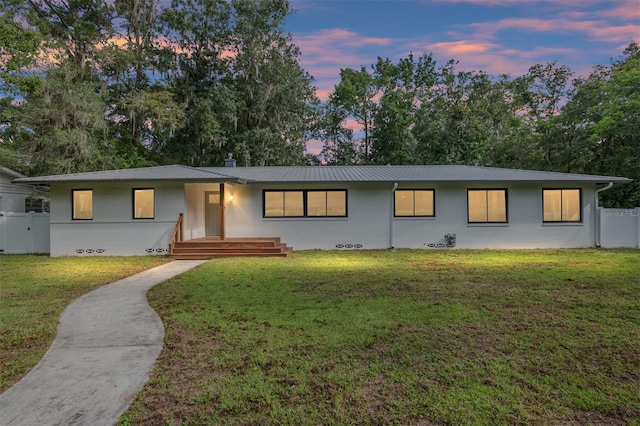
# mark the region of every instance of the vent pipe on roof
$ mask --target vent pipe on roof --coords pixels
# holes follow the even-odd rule
[[[228,157],[224,160],[224,167],[236,167],[236,161],[237,160],[233,159],[233,153],[227,153]]]

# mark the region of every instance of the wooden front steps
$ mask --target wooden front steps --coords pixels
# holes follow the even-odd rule
[[[223,257],[256,256],[259,257],[287,257],[291,253],[292,249],[285,244],[280,242],[280,238],[276,237],[270,238],[227,238],[223,240],[216,237],[206,237],[186,241],[176,242],[170,257],[177,260],[185,260],[208,259]]]

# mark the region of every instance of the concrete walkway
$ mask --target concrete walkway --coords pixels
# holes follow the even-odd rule
[[[58,333],[52,345],[38,365],[19,382],[0,395],[0,425],[113,425],[130,404],[148,379],[148,375],[163,347],[164,327],[159,317],[147,302],[146,292],[155,285],[200,265],[206,261],[173,261],[97,289],[77,299],[66,308],[59,319]]]

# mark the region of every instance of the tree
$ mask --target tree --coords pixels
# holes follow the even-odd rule
[[[371,154],[372,162],[376,164],[412,164],[417,162],[417,139],[412,131],[414,126],[416,115],[420,101],[436,81],[435,60],[429,55],[425,55],[416,60],[412,53],[406,58],[400,59],[398,63],[394,64],[390,61],[379,58],[374,68],[374,79],[380,93],[380,101],[374,117],[373,139],[371,145]]]
[[[543,65],[537,64],[529,68],[528,73],[514,80],[514,89],[515,101],[522,106],[521,114],[529,124],[533,135],[544,156],[544,163],[539,165],[535,168],[545,168],[551,171],[559,171],[563,168],[560,162],[560,154],[563,150],[562,142],[563,138],[561,127],[557,122],[563,104],[570,96],[572,71],[567,67],[554,62]]]
[[[486,74],[467,71],[456,71],[456,61],[450,61],[439,69],[436,83],[430,90],[425,92],[421,100],[414,130],[418,143],[417,150],[421,162],[427,164],[457,164],[482,165],[489,161],[488,155],[492,141],[497,137],[504,115],[492,116],[491,111],[496,113],[508,110],[504,104],[504,96],[499,85],[494,85]]]
[[[632,183],[615,188],[603,194],[604,204],[614,207],[640,207],[640,169],[639,165],[640,153],[640,47],[635,43],[631,43],[624,51],[622,59],[614,61],[604,79],[593,79],[593,84],[580,87],[594,96],[598,95],[599,102],[590,106],[589,113],[593,120],[589,127],[591,131],[590,140],[597,145],[597,171],[601,174],[609,174],[627,177],[633,179]]]
[[[66,1],[44,0],[5,0],[4,6],[21,21],[35,29],[43,36],[46,46],[50,51],[57,61],[72,61],[75,67],[74,78],[80,81],[87,81],[95,78],[98,65],[95,60],[99,47],[113,35],[112,22],[114,8],[105,0],[70,0]]]
[[[229,48],[232,57],[230,78],[232,82],[235,105],[233,125],[229,132],[239,163],[246,165],[272,165],[301,164],[305,162],[304,152],[308,125],[312,115],[311,105],[316,99],[311,83],[312,77],[301,68],[298,61],[301,52],[292,42],[290,34],[283,31],[284,20],[290,15],[289,3],[285,0],[234,0],[231,5],[233,10],[231,38]]]
[[[228,54],[231,8],[225,0],[173,0],[170,8],[164,10],[161,16],[164,33],[174,50],[173,65],[167,69],[169,84],[176,103],[183,106],[182,124],[163,145],[156,146],[156,150],[167,157],[189,165],[200,166],[221,164],[228,151],[232,151],[226,130],[232,126],[235,107],[235,97],[230,84],[227,79],[231,59]]]
[[[0,77],[2,84],[0,89],[4,93],[27,92],[37,90],[42,81],[41,77],[26,70],[34,65],[40,51],[40,45],[42,41],[42,35],[36,30],[26,28],[15,20],[15,11],[8,9],[3,3],[0,7],[0,57],[4,60],[0,61]]]
[[[330,98],[328,102],[324,103],[320,112],[321,116],[318,126],[319,130],[319,137],[324,143],[321,155],[326,165],[349,165],[356,164],[358,160],[358,153],[353,140],[353,130],[345,127],[343,124],[348,116],[347,111],[340,107],[335,105]]]
[[[31,175],[69,173],[104,169],[117,166],[118,162],[114,155],[112,143],[104,115],[106,106],[89,82],[77,82],[77,74],[83,72],[76,69],[76,64],[72,62],[63,62],[60,66],[49,70],[40,89],[27,95],[25,101],[21,104],[13,105],[11,124],[3,137],[9,137],[18,150],[24,155],[23,161]]]
[[[4,95],[0,100],[0,164],[22,172],[26,172],[26,158],[16,146],[12,124],[14,120],[15,104],[22,95],[38,91],[42,86],[42,77],[35,73],[27,71],[34,65],[38,55],[42,38],[41,34],[35,30],[26,28],[15,20],[15,13],[3,3],[0,6],[0,56],[3,60],[0,64],[0,90]]]
[[[361,126],[363,134],[361,141],[361,146],[360,161],[365,164],[370,161],[374,122],[374,118],[377,111],[377,103],[374,101],[378,91],[373,75],[368,72],[363,65],[360,70],[356,70],[348,68],[340,70],[340,82],[335,87],[330,100],[337,107],[343,108]]]
[[[12,56],[21,60],[10,64],[17,72],[3,81],[18,89],[13,100],[4,104],[2,110],[3,122],[2,133],[3,147],[8,146],[17,154],[22,171],[31,174],[72,172],[99,169],[119,164],[114,156],[105,118],[106,105],[100,95],[99,64],[97,57],[98,47],[110,37],[113,8],[103,0],[71,0],[62,2],[50,0],[34,1],[5,0],[2,5],[4,14],[3,25],[20,36],[12,42],[28,48],[22,56]],[[33,60],[45,56],[50,58],[49,63],[38,63]],[[36,69],[23,75],[21,66],[30,66]]]
[[[162,81],[157,78],[160,71],[164,71],[166,67],[164,59],[168,55],[167,48],[161,45],[159,35],[158,11],[155,0],[116,0],[115,5],[118,18],[118,36],[110,40],[100,51],[101,77],[108,82],[108,89],[105,94],[109,105],[108,115],[114,132],[118,137],[120,150],[123,155],[139,159],[131,165],[144,164],[144,158],[148,156],[148,149],[159,144],[159,139],[166,136],[179,127],[182,117],[182,106],[173,100],[173,95]]]

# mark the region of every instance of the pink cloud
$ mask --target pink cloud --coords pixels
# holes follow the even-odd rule
[[[612,18],[617,19],[624,21],[633,21],[637,22],[640,15],[640,5],[637,0],[628,0],[625,2],[619,3],[612,8],[607,10],[597,12],[597,15],[608,18]]]
[[[524,3],[527,1],[525,0],[437,0],[438,2],[445,3],[466,3],[483,5],[490,6],[502,6],[509,3],[513,4]],[[535,0],[529,0],[530,2]]]
[[[389,38],[377,37],[369,37],[363,36],[355,32],[344,29],[336,28],[320,31],[309,36],[321,44],[326,46],[333,45],[336,47],[345,46],[355,47],[372,46],[383,46],[391,44],[393,40]]]
[[[320,99],[325,101],[339,79],[340,70],[346,68],[359,68],[363,65],[368,65],[375,61],[376,56],[381,53],[379,49],[386,47],[393,46],[393,40],[388,38],[366,37],[352,31],[341,29],[330,29],[302,35],[294,35],[294,41],[301,51],[300,63],[304,69],[309,71],[315,79],[316,92]],[[373,49],[378,53],[371,55],[366,53],[367,49]]]
[[[441,42],[428,45],[433,50],[446,52],[450,55],[456,57],[460,55],[480,53],[483,53],[497,46],[495,44],[487,43],[482,43],[460,40],[461,41]]]
[[[343,127],[351,130],[355,132],[359,132],[363,130],[363,126],[354,119],[350,118],[343,122]]]
[[[322,150],[323,146],[323,142],[317,139],[310,139],[306,141],[306,152],[311,154],[318,155]]]
[[[555,33],[578,32],[585,33],[595,40],[611,42],[631,41],[640,34],[640,25],[625,25],[621,26],[607,25],[607,21],[593,20],[577,21],[565,18],[559,18],[546,20],[529,18],[508,18],[497,21],[471,24],[469,25],[476,30],[475,36],[486,40],[490,40],[496,38],[499,31],[508,30],[517,30],[525,32],[540,32]]]
[[[326,87],[330,84],[326,84],[322,86],[324,87],[318,87],[320,86],[316,85],[316,89],[315,91],[318,98],[323,101],[327,101],[329,98],[329,96],[333,90],[333,85],[330,86],[332,87]]]
[[[519,50],[492,43],[481,43],[471,40],[460,40],[452,42],[444,42],[420,45],[422,50],[431,51],[436,58],[452,58],[459,61],[458,70],[477,71],[482,70],[490,74],[509,74],[513,76],[521,75],[527,72],[529,67],[536,63],[547,62],[550,57],[557,57],[578,56],[580,52],[576,49],[548,47],[539,47],[529,50]]]
[[[416,56],[431,52],[439,65],[451,59],[459,60],[458,70],[483,70],[490,74],[523,75],[533,64],[554,61],[568,65],[579,74],[587,74],[595,63],[591,62],[592,52],[610,57],[623,50],[629,42],[640,38],[640,6],[636,0],[599,1],[595,7],[580,2],[569,5],[563,0],[436,0],[441,2],[466,3],[489,6],[515,6],[523,4],[543,8],[549,18],[508,17],[494,21],[473,23],[462,26],[451,26],[439,33],[411,38],[369,37],[347,29],[335,28],[304,34],[294,34],[294,43],[302,49],[301,65],[315,77],[318,96],[325,101],[339,80],[340,69],[367,67],[374,63],[378,56],[395,61],[412,53]],[[566,41],[557,47],[542,41],[535,47],[517,48],[507,45],[502,32],[519,33],[519,36],[534,33],[557,36],[560,44],[564,34],[576,35],[593,41],[589,52],[577,46],[566,47]],[[307,2],[318,8],[327,7],[322,2]],[[293,0],[297,4],[307,6],[304,0]]]

